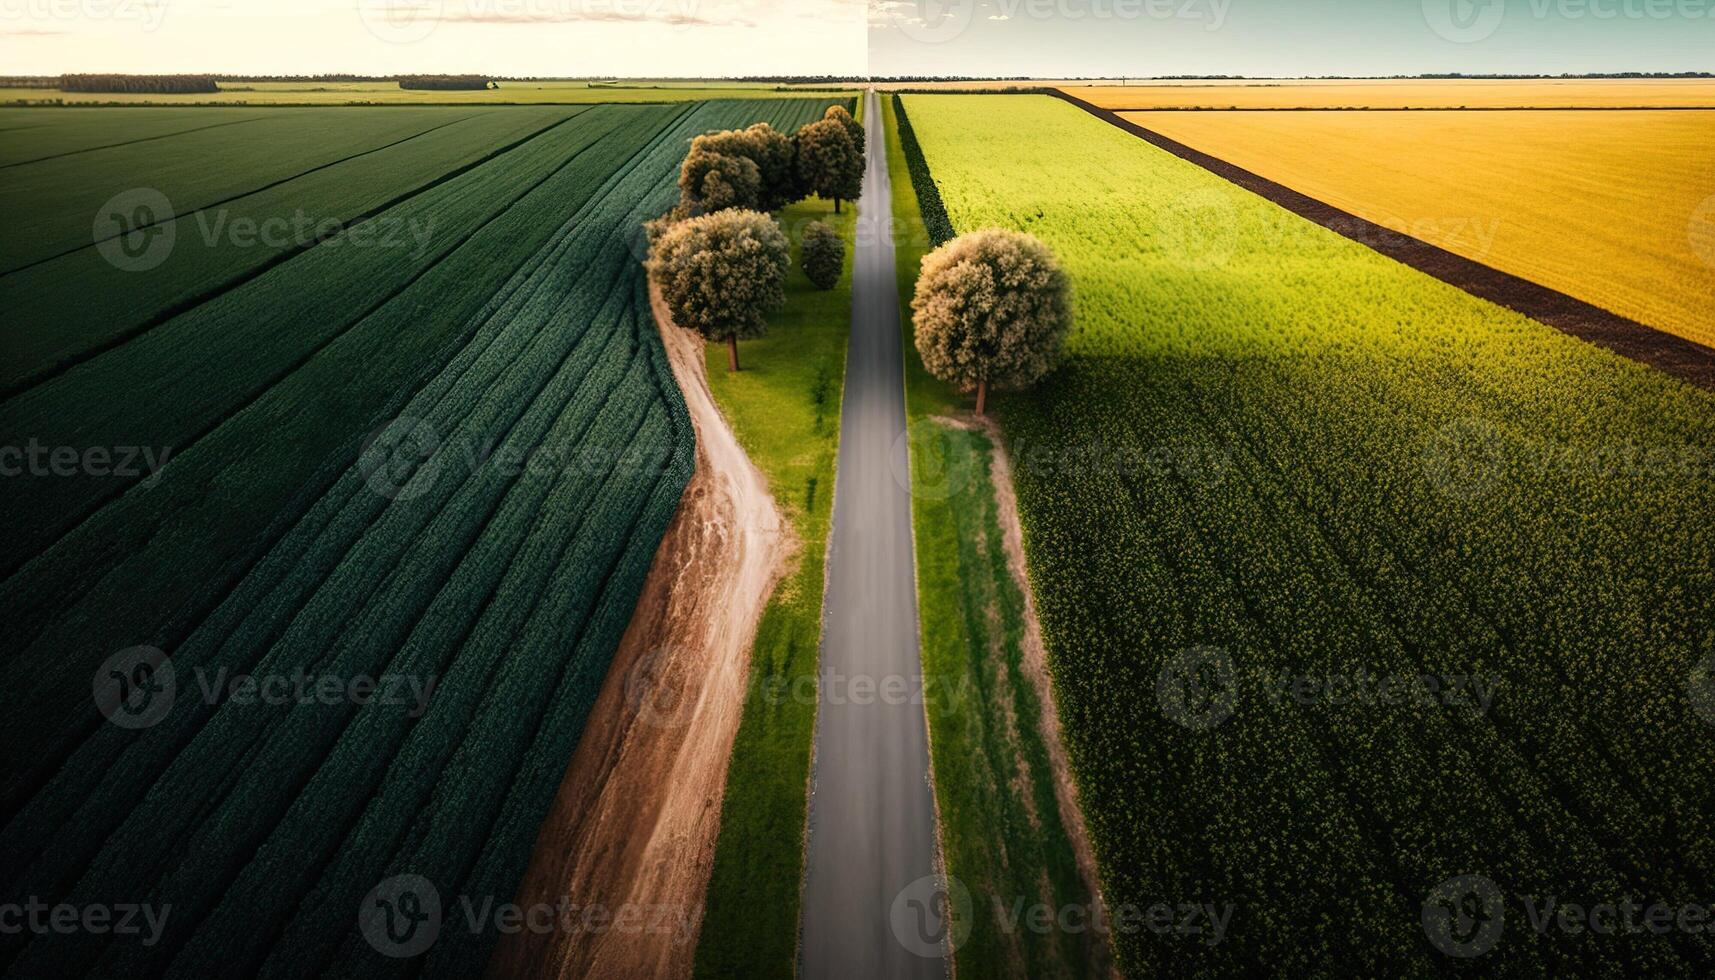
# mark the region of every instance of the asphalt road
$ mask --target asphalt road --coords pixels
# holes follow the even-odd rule
[[[943,977],[942,928],[933,885],[935,835],[918,642],[910,495],[893,474],[906,472],[902,359],[885,140],[878,98],[871,91],[865,108],[867,160],[854,261],[852,322],[844,392],[821,651],[821,690],[809,813],[809,845],[802,909],[802,968],[808,978]]]

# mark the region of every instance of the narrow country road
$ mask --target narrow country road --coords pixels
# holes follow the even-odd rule
[[[876,93],[869,92],[865,110],[867,154],[853,275],[853,310],[842,414],[821,652],[821,688],[808,824],[809,841],[802,909],[802,973],[811,979],[944,976],[940,914],[933,886],[935,835],[918,641],[910,496],[892,474],[906,472],[904,439],[903,371],[884,126]]]

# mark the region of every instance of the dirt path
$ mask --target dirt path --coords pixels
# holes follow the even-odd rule
[[[1715,350],[1626,318],[1560,292],[1501,271],[1359,217],[1129,121],[1110,110],[1102,109],[1057,89],[1049,93],[1117,127],[1322,226],[1437,279],[1615,353],[1649,365],[1704,389],[1715,390]]]
[[[790,558],[794,540],[759,471],[752,465],[722,418],[705,381],[702,339],[676,327],[653,291],[652,302],[674,375],[683,391],[697,437],[696,469],[664,538],[547,822],[543,826],[517,901],[522,905],[566,903],[632,917],[537,936],[525,931],[503,938],[488,968],[490,977],[689,977],[703,912],[703,897],[711,871],[730,751],[743,711],[749,653],[760,616]]]

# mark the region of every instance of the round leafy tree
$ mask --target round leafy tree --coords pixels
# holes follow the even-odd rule
[[[828,107],[823,118],[838,121],[847,132],[860,159],[864,156],[866,143],[864,127],[856,121],[844,106],[835,104]]]
[[[792,139],[763,121],[741,130],[730,130],[696,136],[691,143],[691,153],[702,151],[751,160],[758,169],[758,189],[754,199],[736,205],[763,211],[774,211],[802,197],[796,173],[795,150]]]
[[[802,268],[809,281],[818,288],[825,290],[833,288],[841,274],[845,252],[844,242],[835,230],[825,223],[817,221],[807,225],[804,230],[800,259]]]
[[[692,214],[704,214],[728,208],[750,208],[755,206],[761,193],[760,171],[755,162],[747,157],[715,152],[694,145],[682,164],[679,182],[682,210]]]
[[[1009,230],[985,229],[950,240],[923,259],[912,305],[916,346],[931,374],[964,390],[976,389],[976,414],[983,414],[988,389],[1017,390],[1032,385],[1052,369],[1073,316],[1069,280],[1050,250],[1033,236]]]
[[[696,331],[707,340],[728,344],[729,371],[739,371],[737,340],[758,337],[766,332],[766,313],[785,304],[783,284],[791,263],[788,240],[772,217],[754,211],[730,209],[685,220],[662,231],[656,239],[648,265],[650,279],[658,288],[676,324]]]
[[[839,212],[841,199],[855,199],[860,195],[864,163],[863,156],[852,140],[850,133],[838,119],[826,118],[804,125],[796,135],[798,171],[801,181],[808,190],[835,202],[835,213]]]

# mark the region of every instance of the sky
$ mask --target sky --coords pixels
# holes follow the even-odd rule
[[[1259,76],[1715,70],[1715,0],[0,0],[0,73],[55,74],[66,72],[201,72],[248,74],[465,72],[515,76],[948,75],[1047,77],[1224,74]]]

